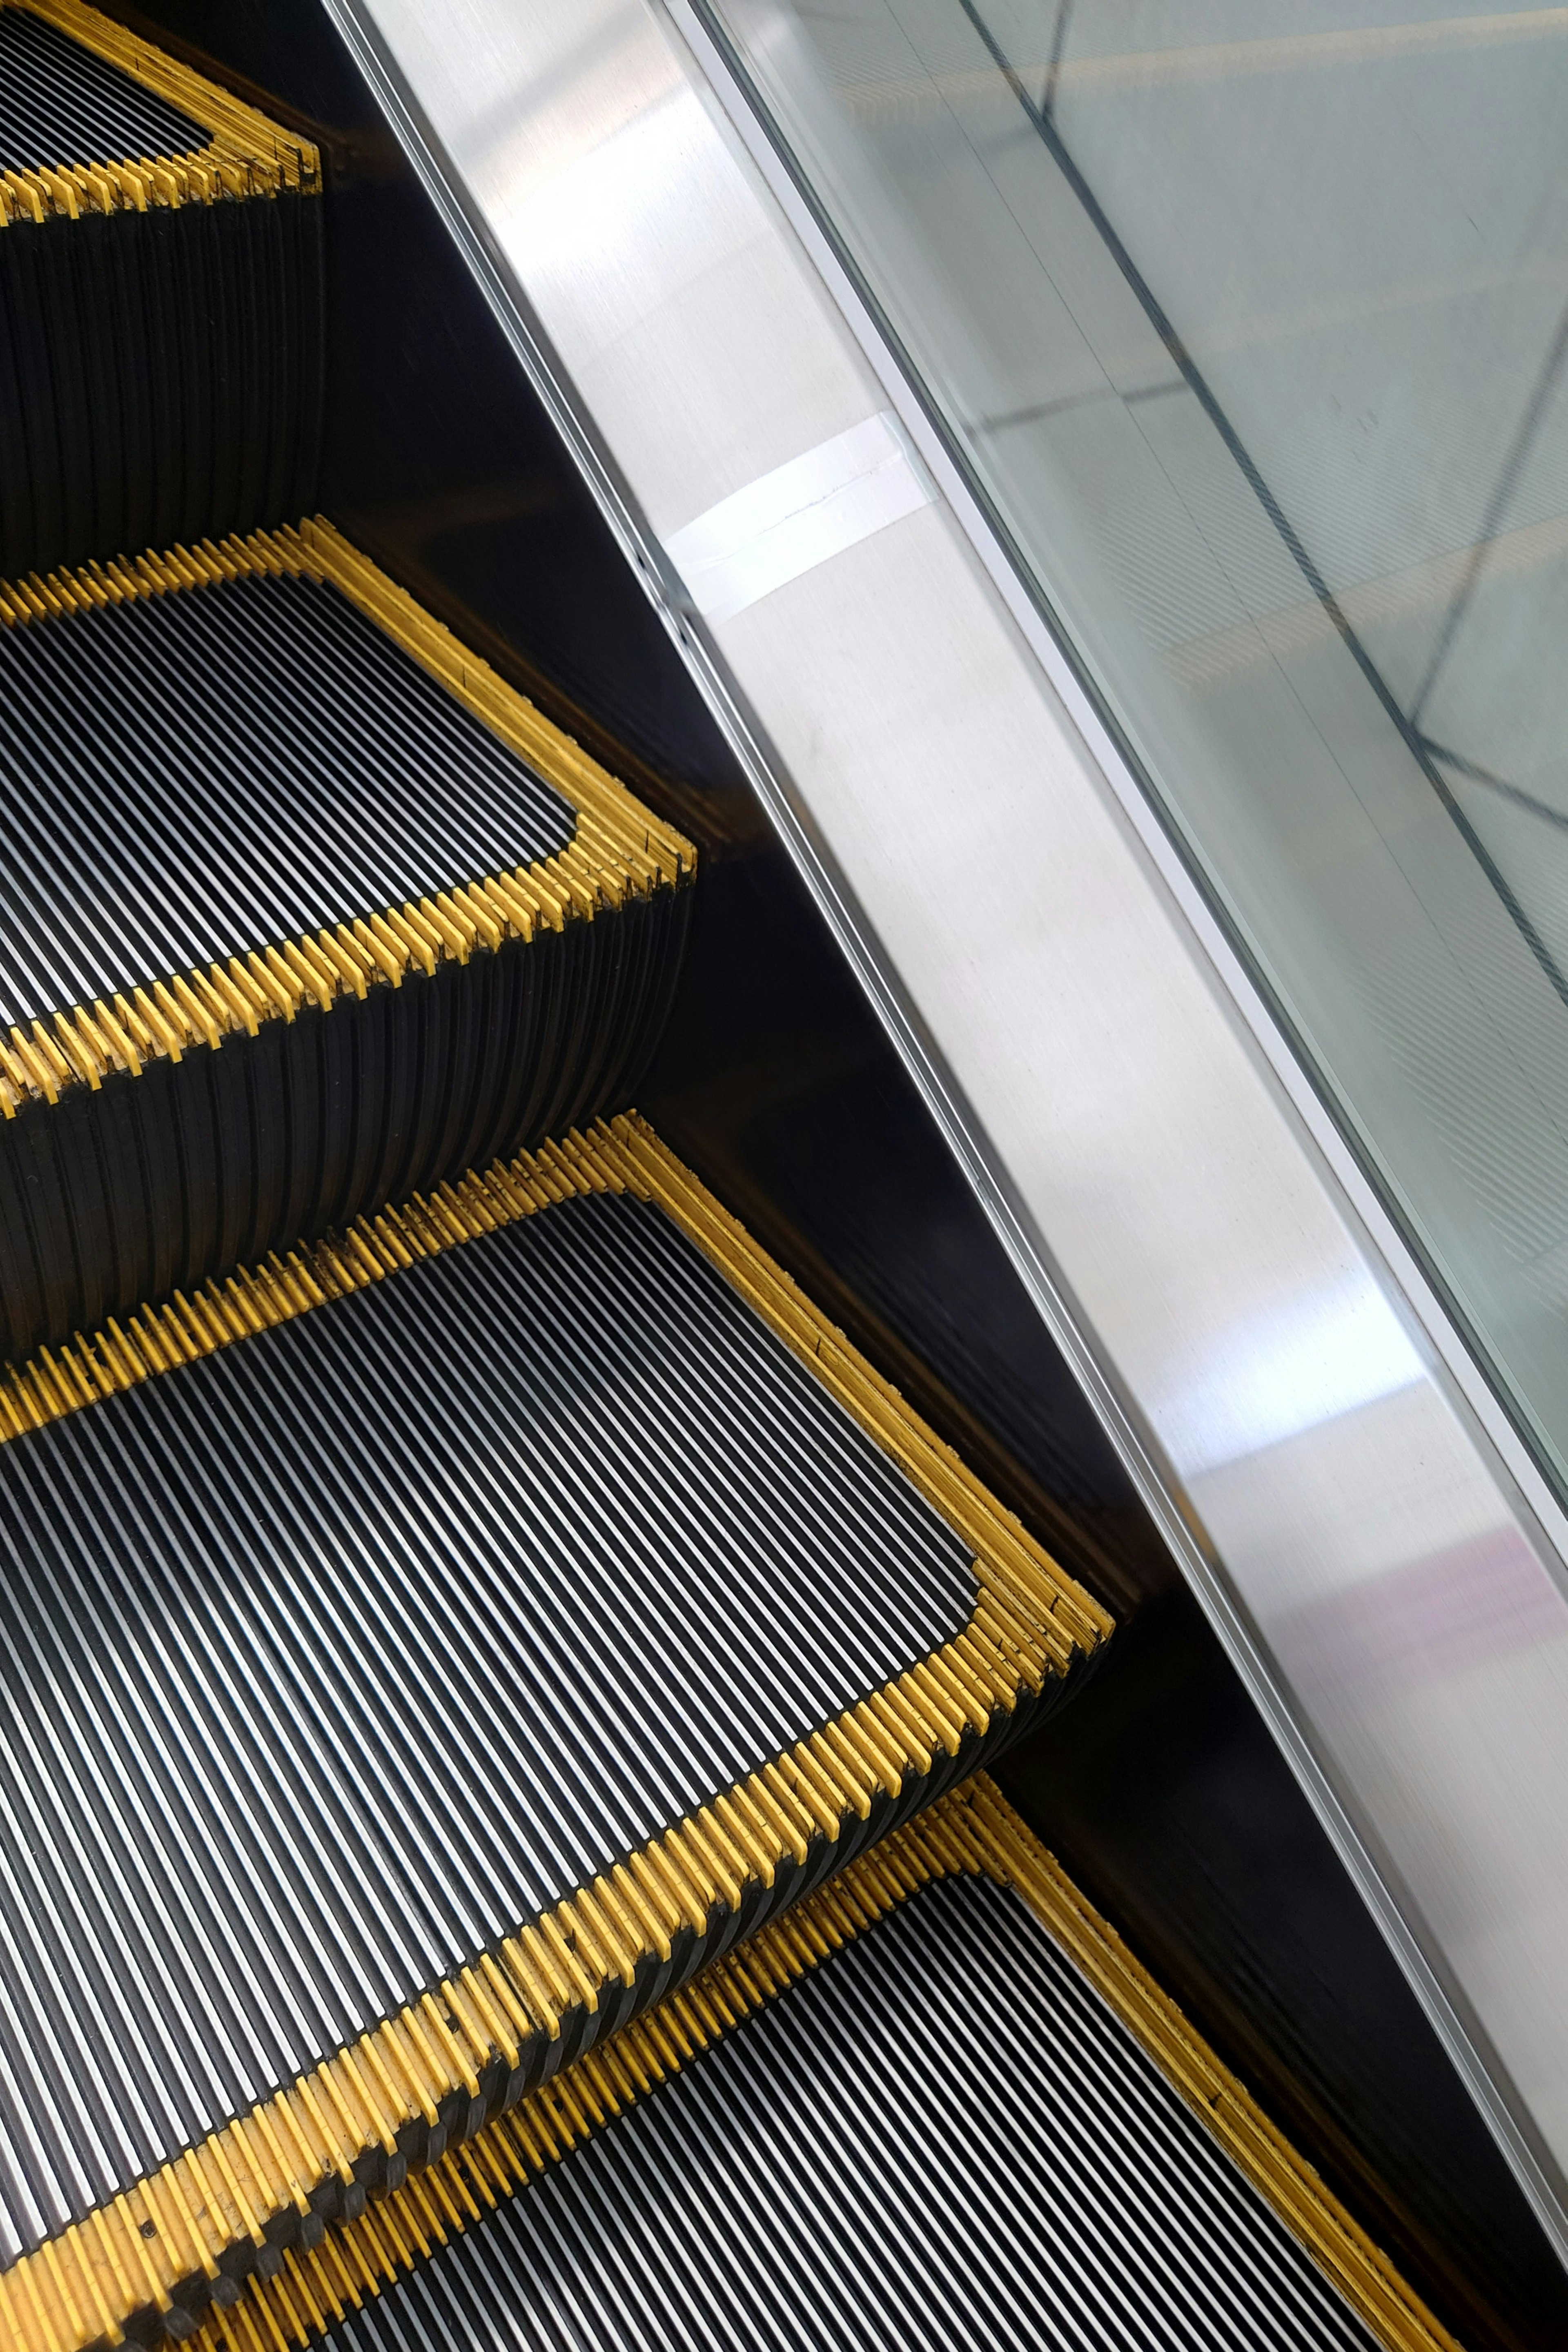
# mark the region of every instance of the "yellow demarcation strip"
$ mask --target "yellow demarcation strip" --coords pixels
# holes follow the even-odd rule
[[[62,154],[51,167],[0,173],[0,227],[11,222],[177,206],[183,204],[274,196],[283,191],[316,196],[322,190],[320,154],[314,144],[276,125],[261,113],[79,0],[2,0],[49,24],[172,105],[209,134],[195,152],[82,163]]]
[[[302,2215],[329,2175],[342,2183],[458,2091],[477,2098],[481,2074],[528,2072],[530,2052],[564,2053],[654,1957],[668,1963],[677,1937],[765,1888],[945,1758],[1106,1640],[1113,1622],[1038,1546],[640,1119],[630,1114],[355,1224],[345,1236],[299,1251],[38,1356],[0,1385],[0,1424],[10,1438],[397,1274],[411,1264],[585,1193],[624,1192],[661,1206],[973,1549],[977,1586],[974,1612],[961,1634],[404,2011],[0,2276],[0,2320],[10,2320],[20,2352],[65,2352],[122,2340],[125,2321],[199,2269],[216,2280],[224,2253],[291,2208]],[[373,2237],[390,2208],[384,2199],[370,2216]]]
[[[112,1071],[136,1076],[160,1055],[178,1063],[184,1052],[279,1018],[290,1022],[310,1002],[328,1011],[334,1002],[436,967],[572,921],[693,878],[697,854],[691,844],[647,808],[321,517],[287,528],[0,583],[0,625],[34,625],[137,597],[205,591],[251,574],[300,574],[335,586],[564,798],[575,814],[575,836],[563,852],[537,864],[468,881],[401,908],[371,908],[331,929],[268,945],[227,962],[153,980],[123,993],[0,1033],[0,1112],[10,1118],[29,1098],[50,1102],[79,1083],[97,1089]]]
[[[252,2279],[230,2308],[211,2308],[194,2338],[207,2352],[295,2352],[566,2157],[590,2136],[924,1885],[951,1874],[985,1875],[1016,1892],[1388,2352],[1459,2352],[1454,2340],[1203,2042],[984,1776],[977,1776],[842,1871],[837,1876],[552,2079],[308,2252],[289,2251],[274,2280]],[[14,2270],[2,2278],[16,2343],[26,2350],[60,2344]]]

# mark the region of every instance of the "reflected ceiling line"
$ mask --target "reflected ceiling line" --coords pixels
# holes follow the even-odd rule
[[[982,416],[968,430],[972,438],[996,433],[1022,425],[1037,423],[1107,401],[1119,400],[1123,406],[1131,406],[1189,390],[1180,377],[1121,392],[1107,380],[1090,389],[1003,413]]]
[[[1443,664],[1475,593],[1488,554],[1500,533],[1502,519],[1529,455],[1568,351],[1568,311],[1565,308],[1484,512],[1481,529],[1470,551],[1465,572],[1455,592],[1425,677],[1411,709],[1412,725],[1418,727]]]
[[[1086,50],[1074,58],[1024,64],[1021,72],[1044,71],[1051,80],[1048,97],[1065,89],[1093,95],[1184,87],[1263,75],[1371,67],[1416,55],[1501,47],[1523,40],[1554,40],[1568,33],[1568,6],[1290,36],[1268,36],[1220,43],[1186,43],[1166,49]],[[929,69],[844,86],[856,109],[910,111],[962,100],[989,89],[990,75],[978,71]],[[802,12],[827,16],[826,6]]]
[[[1034,98],[973,0],[956,3],[1071,189],[1143,312],[1238,468],[1310,591],[1339,635],[1483,874],[1560,1003],[1568,1011],[1568,981],[1443,773],[1419,729],[1405,710],[1295,530],[1204,374],[1138,267],[1062,138],[1053,117]],[[1065,32],[1065,8],[1058,25]]]
[[[1423,738],[1433,758],[1470,781],[1490,790],[1559,829],[1568,830],[1568,814],[1551,805],[1528,791],[1427,737]]]
[[[1045,80],[1041,104],[1043,112],[1048,117],[1053,116],[1057,86],[1060,76],[1074,0],[1059,0],[1051,51]]]

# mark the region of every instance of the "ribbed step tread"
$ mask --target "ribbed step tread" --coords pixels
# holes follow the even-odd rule
[[[100,164],[195,152],[208,144],[209,133],[163,98],[20,5],[0,6],[0,172],[26,172],[74,164]]]
[[[1018,1896],[981,1878],[962,1876],[919,1891],[554,2168],[324,2336],[334,2352],[597,2352],[607,2347],[770,2347],[770,2352],[893,2352],[1201,2346],[1208,2352],[1364,2352],[1372,2339],[1259,2200],[1228,2165],[1129,2035],[1085,1989]]]
[[[281,522],[308,508],[314,495],[323,401],[323,262],[321,162],[316,149],[79,0],[35,0],[26,7],[0,5],[0,579]]]
[[[615,1192],[572,1198],[0,1447],[0,2258],[37,2242],[322,2059],[960,1634],[978,1606],[973,1554],[862,1427],[660,1207]]]
[[[5,779],[7,855],[0,888],[0,1024],[7,1027],[234,957],[561,853],[576,830],[570,803],[327,581],[256,573],[197,591],[134,599],[0,633],[0,772]]]
[[[8,1360],[429,1187],[626,1104],[662,1025],[679,968],[695,853],[335,532],[321,522],[0,588],[0,765],[12,845],[0,895],[0,1351]]]
[[[13,2150],[34,2130],[46,2148],[34,2199],[12,2207],[9,2252],[78,2215],[342,2044],[959,1631],[974,1599],[963,1549],[656,1209],[616,1198],[574,1202],[0,1451],[1,1806],[16,1857],[0,1906],[15,2007],[4,2074],[28,2085],[5,2121]]]
[[[215,2352],[300,2352],[307,2346],[568,2348],[591,2343],[794,2347],[1309,2347],[1309,2352],[1459,2352],[1453,2339],[981,1773],[962,1784],[399,2189],[246,2285],[187,2271],[137,2316],[138,2341],[166,2333]],[[70,2274],[37,2261],[0,2279],[22,2352],[70,2352]],[[154,2208],[142,2190],[122,2211],[127,2232]]]

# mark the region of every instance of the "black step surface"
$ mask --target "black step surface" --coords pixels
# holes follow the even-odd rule
[[[184,155],[197,152],[209,143],[209,133],[163,98],[23,6],[0,6],[0,172],[18,172]]]
[[[1122,2030],[1081,1984],[1019,1899],[984,1879],[942,1880],[911,1897],[573,2155],[332,2329],[324,2339],[337,2352],[598,2352],[608,2347],[746,2352],[1369,2352],[1372,2341]]]
[[[249,577],[0,631],[0,790],[8,812],[8,851],[0,887],[0,1026],[98,999],[552,856],[573,840],[576,818],[563,798],[332,585],[300,577]],[[0,1356],[11,1358],[234,1266],[625,1105],[657,1036],[679,968],[688,896],[664,887],[643,898],[405,979],[243,1031],[47,1102],[33,1099],[0,1126]]]
[[[615,1194],[572,1201],[0,1448],[0,2262],[92,2208],[934,1649],[966,1623],[976,1592],[967,1549],[660,1210]]]
[[[301,577],[249,577],[0,631],[0,782],[7,812],[7,855],[0,888],[0,1025],[100,998],[560,853],[574,835],[569,804],[332,584]]]

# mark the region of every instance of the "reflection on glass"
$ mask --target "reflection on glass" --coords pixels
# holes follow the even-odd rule
[[[1492,10],[1418,0],[723,0],[710,7],[1101,694],[1404,1215],[1562,1479],[1568,1465],[1568,8]]]

